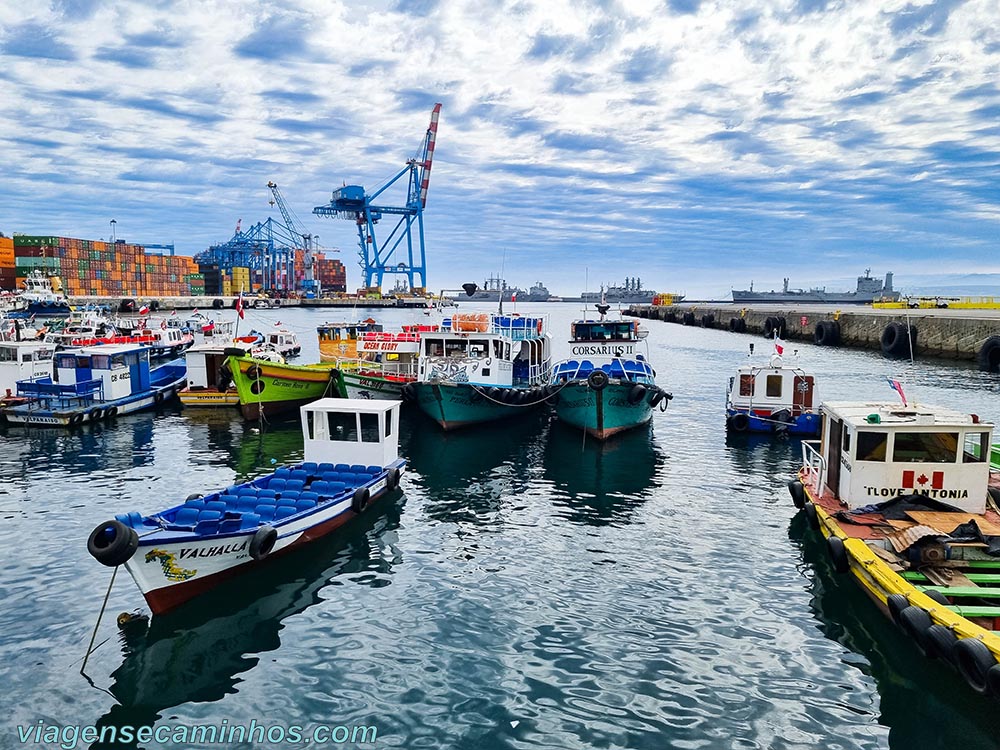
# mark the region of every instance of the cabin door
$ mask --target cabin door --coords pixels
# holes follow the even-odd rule
[[[839,497],[839,484],[840,474],[843,433],[843,425],[841,421],[830,417],[829,424],[827,467],[827,485],[835,495]]]
[[[797,416],[812,409],[813,404],[814,382],[814,376],[805,376],[795,375],[793,383],[793,415]]]

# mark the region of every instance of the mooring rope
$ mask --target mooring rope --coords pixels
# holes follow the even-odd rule
[[[99,616],[96,623],[81,667],[80,674],[86,676],[84,671],[90,656],[93,651],[93,647],[100,624],[104,614],[117,573],[119,566],[115,566],[113,573],[100,610]]]

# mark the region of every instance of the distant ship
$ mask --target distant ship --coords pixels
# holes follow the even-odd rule
[[[530,287],[525,298],[527,301],[534,302],[541,302],[548,301],[552,296],[549,290],[543,285],[541,281],[538,281]],[[517,298],[520,299],[520,294]]]
[[[508,285],[505,279],[491,276],[484,281],[483,286],[478,288],[471,297],[464,294],[451,297],[463,301],[491,301],[496,302],[502,297],[505,302],[511,301],[512,296],[516,296],[516,300],[527,300],[528,292]]]
[[[870,268],[865,270],[865,275],[857,277],[857,289],[851,292],[828,292],[825,287],[816,287],[809,290],[789,290],[789,279],[785,278],[782,292],[770,291],[764,292],[754,291],[752,282],[749,290],[731,290],[734,303],[748,302],[799,303],[865,304],[875,301],[899,301],[900,293],[892,289],[893,272],[886,273],[884,282],[871,276]]]
[[[603,294],[605,302],[609,304],[651,304],[656,296],[656,291],[643,289],[641,279],[636,277],[634,278],[626,278],[623,286],[609,286],[605,288]],[[601,302],[602,292],[582,292],[580,300],[585,303],[596,303]],[[674,295],[674,302],[683,299],[683,295]]]

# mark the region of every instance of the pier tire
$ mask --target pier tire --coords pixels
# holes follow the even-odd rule
[[[136,309],[136,305],[135,300],[128,298],[121,300],[118,310],[120,312],[130,312]]]
[[[738,333],[747,333],[747,323],[745,318],[741,318],[738,325]]]
[[[981,694],[989,692],[990,685],[987,673],[998,663],[989,648],[981,641],[975,638],[962,638],[953,646],[954,662],[958,670],[966,680],[972,689]]]
[[[728,416],[727,425],[733,430],[737,432],[744,432],[749,428],[750,422],[749,416],[744,413],[739,413]]]
[[[794,506],[799,509],[803,508],[805,503],[805,494],[803,484],[798,480],[790,480],[787,486]]]
[[[906,597],[901,594],[892,594],[887,597],[886,605],[892,620],[898,625],[900,622],[900,614],[906,607],[910,606]]]
[[[880,341],[883,354],[888,357],[897,358],[904,358],[910,356],[911,346],[915,349],[917,340],[917,329],[912,325],[908,328],[904,323],[894,322],[886,326],[882,333]]]
[[[366,507],[370,498],[370,490],[366,487],[360,487],[355,490],[352,500],[351,507],[354,512],[360,514]]]
[[[99,562],[109,567],[115,567],[128,561],[134,554],[138,547],[139,540],[137,532],[116,519],[99,524],[91,533],[87,545],[88,552]]]
[[[105,414],[101,408],[97,408],[90,412],[89,419],[90,417],[90,421],[95,422],[101,420]]]
[[[149,304],[149,308],[151,312],[156,312],[160,310],[160,302],[157,300],[152,300]]]
[[[224,309],[225,305],[224,301],[221,299],[215,299],[212,303],[212,308],[218,310]]]
[[[400,469],[393,467],[388,470],[387,474],[386,487],[388,491],[392,491],[399,487],[400,479]]]
[[[246,374],[248,378],[256,380],[261,378],[262,372],[261,368],[258,365],[254,364],[247,369]]]
[[[911,605],[902,610],[899,615],[899,624],[903,631],[909,635],[922,655],[932,658],[927,639],[926,632],[933,624],[927,612],[918,607]]]
[[[807,502],[803,508],[806,518],[811,529],[815,530],[819,530],[820,526],[820,522],[818,516],[815,505],[811,502]]]
[[[991,336],[984,342],[977,355],[977,362],[981,370],[993,373],[1000,372],[1000,336]]]
[[[665,321],[671,323],[677,323],[677,318],[676,313],[672,312],[668,312],[666,316]]]
[[[838,321],[820,321],[817,325],[814,334],[814,343],[820,346],[837,346],[840,342],[840,327]]]
[[[786,334],[786,323],[784,317],[775,316],[771,316],[765,319],[763,330],[765,338],[774,338],[775,332],[779,338],[785,338]]]
[[[936,602],[945,606],[949,606],[952,604],[943,593],[934,589],[922,592],[929,598],[930,598]]]
[[[79,413],[72,415],[69,419],[69,425],[73,426],[78,425],[82,422],[84,418],[84,414]]]
[[[635,405],[642,401],[646,393],[646,387],[641,384],[635,384],[629,391],[627,398],[628,404]]]
[[[689,326],[694,324],[695,320],[695,316],[693,312],[687,312],[683,314],[682,321],[684,325]]]
[[[740,319],[735,317],[730,319],[729,324],[729,330],[732,332],[736,332],[738,328]]]
[[[270,554],[274,547],[278,538],[278,534],[275,528],[268,525],[263,525],[258,528],[251,540],[249,548],[249,554],[253,560],[262,560]]]
[[[830,535],[827,539],[827,546],[833,567],[836,573],[841,574],[847,573],[850,567],[848,555],[843,540],[836,536]]]
[[[609,384],[609,375],[602,370],[594,370],[588,375],[587,382],[590,388],[596,391],[601,391]]]
[[[925,632],[926,647],[925,652],[929,658],[937,658],[949,663],[953,663],[954,647],[958,639],[952,630],[940,624],[932,624]]]
[[[714,315],[710,314],[707,314],[701,317],[701,323],[702,327],[707,328],[713,328],[715,321]]]

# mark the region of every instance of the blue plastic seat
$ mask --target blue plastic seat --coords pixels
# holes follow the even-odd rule
[[[274,520],[278,520],[296,514],[299,510],[293,505],[281,505],[277,507],[274,516]]]
[[[222,494],[237,495],[241,486],[242,485],[231,485],[224,490]]]
[[[353,487],[357,486],[356,475],[352,473],[342,473],[339,480],[348,486]]]
[[[245,486],[238,489],[236,494],[240,497],[247,496],[257,496],[258,488],[251,486]]]
[[[293,504],[298,499],[300,494],[299,491],[293,490],[286,490],[278,494],[278,500],[279,505]]]
[[[300,469],[305,471],[310,474],[314,473],[318,469],[318,464],[315,462],[303,462],[300,467]]]
[[[212,535],[219,532],[220,519],[207,519],[199,521],[194,530],[196,534],[203,535]]]
[[[335,471],[335,464],[327,462],[323,462],[318,464],[317,473],[321,475],[326,473]]]
[[[221,496],[219,501],[225,504],[226,509],[236,509],[239,500],[239,496],[235,495],[226,494]],[[216,507],[211,503],[206,505],[206,509],[212,508]]]
[[[274,477],[277,478],[287,479],[292,471],[288,467],[280,467],[274,471]]]
[[[197,508],[199,510],[205,509],[205,501],[202,499],[193,499],[185,502],[185,507]]]
[[[306,500],[310,500],[314,502],[318,501],[319,496],[317,492],[311,491],[303,491],[299,496],[299,501]]]
[[[241,520],[241,528],[243,529],[254,528],[260,525],[261,521],[261,517],[255,513],[243,513]]]
[[[116,514],[116,519],[127,526],[134,528],[140,528],[143,524],[143,517],[137,510],[122,514]]]
[[[311,494],[316,494],[317,496],[329,494],[329,483],[323,480],[316,480],[311,483]]]
[[[581,374],[588,373],[593,370],[594,370],[594,366],[592,362],[588,360],[583,360],[580,364],[578,372]]]
[[[341,463],[335,465],[335,471],[343,473],[350,470],[350,465]]]
[[[269,483],[267,489],[279,492],[284,489],[288,480],[279,478],[273,478]]]
[[[304,470],[293,470],[290,475],[289,480],[297,480],[303,482],[303,485],[307,481],[309,477],[309,473]]]
[[[330,496],[336,496],[341,494],[345,492],[347,488],[347,484],[344,482],[337,481],[339,482],[332,482],[328,483]]]
[[[177,510],[173,522],[178,525],[193,525],[197,522],[200,510],[200,509],[187,506],[183,506]]]
[[[263,502],[266,504],[268,500],[273,500],[277,494],[276,490],[270,488],[259,490],[257,497],[258,497],[258,501]]]
[[[266,504],[264,505],[258,505],[256,509],[256,514],[258,515],[262,522],[266,522],[271,521],[274,517],[276,509],[276,505]]]
[[[305,484],[305,480],[297,479],[290,479],[285,483],[284,492],[299,492],[304,489]]]
[[[316,500],[309,499],[305,499],[299,498],[295,503],[295,508],[299,511],[307,510],[316,507],[317,503]]]
[[[366,469],[364,465],[351,465],[349,471],[356,474],[361,473],[365,473]]]
[[[237,510],[244,513],[252,512],[258,503],[258,498],[255,496],[242,496],[238,499]]]
[[[220,500],[216,500],[211,502],[207,502],[205,505],[205,511],[201,512],[216,511],[221,514],[219,515],[224,514],[227,508],[226,503]]]
[[[219,528],[219,533],[227,533],[240,530],[242,523],[242,516],[238,516],[240,517],[226,518],[220,521]]]
[[[383,469],[379,466],[371,465],[366,468],[366,473],[371,475],[376,476],[382,473]]]

